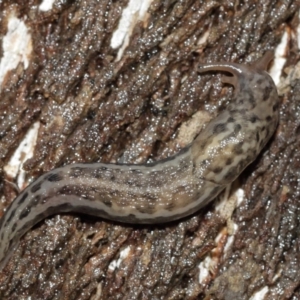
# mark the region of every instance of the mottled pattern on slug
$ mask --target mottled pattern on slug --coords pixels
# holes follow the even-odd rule
[[[155,163],[144,165],[122,165],[95,163],[91,164],[77,164],[69,165],[50,171],[39,178],[22,192],[11,204],[0,221],[0,269],[4,266],[20,238],[35,224],[49,215],[64,212],[79,212],[97,216],[116,221],[131,223],[158,223],[176,220],[195,212],[212,200],[229,184],[254,160],[270,138],[276,127],[278,120],[278,97],[276,88],[271,78],[264,70],[271,58],[268,52],[262,59],[253,66],[247,66],[230,63],[207,64],[200,67],[199,72],[203,72],[219,70],[231,73],[233,77],[224,76],[223,81],[234,85],[236,90],[236,100],[229,105],[226,111],[221,112],[217,118],[212,120],[196,138],[192,144],[173,157]]]

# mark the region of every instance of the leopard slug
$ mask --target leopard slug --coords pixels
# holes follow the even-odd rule
[[[76,212],[93,215],[115,221],[129,223],[159,223],[173,221],[192,214],[211,201],[229,184],[235,180],[239,175],[257,156],[275,131],[278,120],[278,110],[279,102],[276,88],[270,76],[264,71],[272,58],[272,54],[268,52],[257,62],[251,66],[232,63],[220,63],[199,65],[199,73],[210,71],[225,71],[233,76],[222,76],[222,82],[232,84],[235,88],[236,100],[207,125],[197,136],[192,143],[175,156],[153,163],[138,165],[125,164],[83,163],[67,165],[53,170],[43,175],[23,190],[9,206],[0,221],[0,268],[2,269],[23,235],[35,224],[50,215],[65,212]]]

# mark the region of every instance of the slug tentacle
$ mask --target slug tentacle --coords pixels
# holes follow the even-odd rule
[[[77,212],[93,215],[112,220],[129,223],[159,223],[172,221],[194,213],[213,199],[245,169],[257,156],[274,132],[278,121],[278,97],[276,88],[271,78],[263,69],[270,60],[270,54],[266,54],[264,58],[252,66],[229,63],[221,63],[202,65],[199,72],[216,71],[223,71],[231,73],[233,77],[225,76],[222,80],[233,85],[238,92],[235,101],[229,104],[227,110],[222,112],[203,129],[191,144],[173,157],[154,163],[142,165],[123,165],[98,163],[88,164],[74,164],[55,169],[41,176],[18,195],[8,208],[0,221],[0,269],[4,266],[8,258],[21,237],[35,224],[51,214],[66,212]]]

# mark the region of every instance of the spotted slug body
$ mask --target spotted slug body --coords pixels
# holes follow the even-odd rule
[[[189,146],[184,149],[177,155],[155,163],[140,165],[124,165],[97,163],[87,164],[74,164],[55,169],[43,175],[21,192],[8,208],[0,221],[0,268],[2,268],[18,243],[19,239],[35,224],[49,215],[64,212],[77,212],[93,215],[112,220],[129,223],[159,223],[172,221],[194,213],[213,199],[229,184],[236,179],[239,175],[257,156],[274,132],[278,121],[278,97],[276,88],[270,76],[264,70],[273,56],[268,52],[262,59],[252,66],[229,63],[206,64],[199,67],[199,72],[203,72],[219,70],[231,73],[232,77],[226,76],[222,77],[223,82],[233,84],[236,92],[236,100],[229,104],[228,108],[222,112],[206,126]]]

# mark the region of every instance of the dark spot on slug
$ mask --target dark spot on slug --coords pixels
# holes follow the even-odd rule
[[[8,249],[12,249],[11,248],[15,241],[15,239],[11,239],[9,242]]]
[[[245,158],[245,162],[242,167],[244,170],[244,167],[253,161],[253,157],[256,155],[247,155],[246,160]]]
[[[234,127],[234,131],[236,135],[238,132],[240,132],[240,131],[242,127],[240,124],[236,124]]]
[[[170,202],[166,204],[165,209],[169,211],[172,211],[174,209],[175,205],[175,203],[174,202]]]
[[[253,114],[252,114],[249,119],[250,122],[253,123],[257,122],[258,120],[258,119],[257,115]]]
[[[183,173],[189,169],[190,167],[190,161],[187,162],[186,160],[181,160],[179,163],[179,168],[181,171]]]
[[[244,105],[244,98],[239,98],[238,102],[237,103],[242,106]]]
[[[12,230],[10,231],[14,232],[16,230],[17,224],[18,223],[14,223],[13,227],[12,225]]]
[[[248,76],[249,81],[251,81],[251,82],[255,80],[253,79],[257,77],[254,77],[254,74],[252,73],[251,72]],[[256,72],[259,73],[259,71]]]
[[[272,119],[272,117],[271,116],[267,116],[266,119],[266,121],[270,122]]]
[[[270,95],[271,91],[272,93],[272,88],[271,86],[267,86],[264,90],[263,95],[263,101],[267,101],[269,99]]]
[[[34,203],[39,203],[41,199],[42,196],[39,194],[40,195],[35,195],[33,202],[34,200]]]
[[[213,129],[213,133],[216,134],[222,133],[223,132],[227,130],[227,126],[226,123],[220,123],[216,125],[215,125]]]
[[[233,159],[232,158],[228,158],[226,161],[226,164],[227,166],[232,164],[233,163]]]
[[[222,172],[223,168],[221,167],[217,167],[211,170],[216,174],[218,174]]]
[[[142,171],[138,169],[133,169],[129,171],[133,174],[137,174],[138,175],[142,174]],[[147,164],[144,166],[149,167],[147,166],[151,164]],[[153,165],[158,163],[159,162],[154,162],[154,164]]]
[[[256,140],[258,143],[260,139],[259,132],[256,132]]]
[[[263,83],[263,79],[261,78],[260,78],[255,82],[259,85],[261,85]]]
[[[246,159],[241,160],[237,165],[236,168],[236,174],[240,174],[245,167],[246,165]]]
[[[27,207],[26,207],[19,216],[20,221],[21,220],[26,217],[28,216],[31,211],[31,208]]]
[[[38,192],[36,191],[40,190],[42,183],[43,182],[39,182],[35,184],[31,187],[30,191],[33,193]]]
[[[273,112],[277,111],[279,107],[279,104],[277,103],[273,105]]]
[[[243,116],[248,114],[249,113],[249,109],[241,108],[237,109],[239,110],[235,109],[230,111],[230,113],[238,114],[239,116]]]
[[[200,162],[200,163],[202,167],[204,167],[208,165],[209,164],[209,160],[207,159],[205,159]],[[195,171],[197,168],[195,165],[194,167]]]
[[[207,145],[209,142],[209,140],[205,140],[204,142],[204,140],[200,142],[198,140],[198,145],[200,150],[202,150],[206,149]]]
[[[158,199],[156,194],[147,192],[145,193],[144,194],[144,198],[148,199],[149,200],[148,205],[148,206],[152,205],[153,209],[155,204],[155,203]],[[132,199],[134,196],[136,195],[132,195]]]
[[[143,214],[153,214],[155,211],[155,207],[151,207],[151,206],[146,205],[144,206],[138,206],[136,207],[137,211],[138,211]]]
[[[18,204],[22,204],[26,199],[28,196],[28,192],[25,192],[22,196],[18,202]]]
[[[109,190],[108,193],[111,197],[119,198],[120,196],[120,191],[116,190]]]
[[[134,214],[129,214],[128,216],[124,217],[123,218],[125,222],[125,220],[131,223],[135,223],[138,219],[137,218]]]
[[[15,214],[16,210],[15,208],[11,213],[7,220],[5,224],[5,227],[10,223]]]
[[[246,99],[248,102],[249,103],[250,103],[252,107],[255,107],[256,105],[256,100],[252,92],[248,92],[246,95]]]
[[[60,189],[56,191],[56,195],[76,195],[80,196],[81,192],[78,192],[76,188],[76,186],[73,186],[65,185],[60,188]]]
[[[228,180],[228,182],[232,181],[236,178],[237,174],[237,169],[235,165],[234,167],[230,168],[226,175],[225,174],[224,179],[227,183]]]
[[[83,175],[84,171],[87,168],[77,167],[72,167],[70,170],[69,175],[70,177],[77,178]]]
[[[233,117],[229,117],[227,121],[228,123],[235,122],[235,119]]]
[[[61,173],[52,173],[45,177],[45,179],[46,179],[50,182],[58,182],[62,180],[63,178],[63,177]]]
[[[262,139],[260,142],[260,148],[262,148],[263,147],[265,143],[265,139]]]
[[[233,148],[233,152],[235,155],[239,155],[243,154],[243,148],[242,150],[243,143],[240,143],[236,144]]]
[[[103,177],[103,172],[100,171],[102,170],[96,169],[98,170],[94,170],[93,174],[92,172],[92,177],[96,179],[99,179]]]

